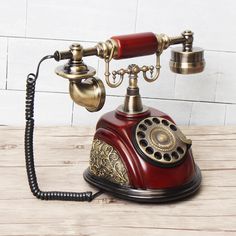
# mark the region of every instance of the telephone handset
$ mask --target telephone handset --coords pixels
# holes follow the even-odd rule
[[[90,201],[105,191],[124,199],[142,202],[164,202],[183,198],[194,193],[199,189],[201,181],[201,173],[193,158],[191,147],[191,140],[185,136],[168,115],[156,109],[143,105],[138,86],[138,80],[140,73],[147,82],[154,82],[160,75],[160,57],[163,51],[171,45],[182,44],[182,48],[173,48],[171,52],[170,68],[173,72],[183,74],[199,73],[205,68],[204,51],[200,48],[192,48],[193,33],[185,30],[180,36],[172,37],[162,34],[144,33],[116,36],[91,48],[84,48],[79,44],[72,44],[69,50],[61,52],[57,51],[52,55],[43,57],[39,63],[35,74],[29,74],[27,79],[26,100],[25,156],[28,179],[32,193],[38,198],[45,200],[61,200]],[[89,56],[97,56],[105,60],[105,71],[104,75],[106,83],[113,88],[118,87],[127,76],[129,83],[124,103],[115,110],[105,114],[98,120],[90,154],[89,166],[84,173],[84,179],[101,190],[94,194],[90,191],[81,193],[52,191],[46,192],[40,190],[37,180],[34,163],[33,142],[34,120],[34,103],[35,87],[41,63],[46,60],[53,59],[59,61],[67,59],[68,61],[65,65],[57,67],[55,72],[60,76],[69,80],[69,87],[70,95],[75,103],[84,107],[91,112],[99,111],[105,103],[105,88],[101,79],[94,77],[96,73],[95,69],[85,64],[82,59]],[[117,70],[110,73],[109,64],[112,59],[121,59],[149,55],[156,54],[156,61],[155,66],[139,66],[133,63],[126,68]]]

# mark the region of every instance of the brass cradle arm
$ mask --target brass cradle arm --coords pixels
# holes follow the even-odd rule
[[[79,44],[72,44],[69,51],[61,51],[63,52],[56,51],[54,54],[55,59],[58,61],[66,59],[69,59],[69,62],[63,68],[61,67],[55,71],[57,74],[65,78],[72,79],[78,79],[90,77],[96,74],[89,67],[84,64],[82,58],[90,56],[97,56],[104,59],[105,65],[105,70],[104,74],[106,82],[110,87],[114,88],[119,86],[123,82],[124,76],[120,73],[112,73],[113,75],[113,82],[111,82],[110,75],[111,75],[109,63],[110,63],[112,59],[116,59],[119,47],[114,39],[110,39],[105,42],[100,42],[93,47],[88,48],[84,48]],[[152,66],[144,66],[140,67],[140,71],[142,71],[144,79],[148,82],[153,82],[159,77],[161,65],[160,64],[160,57],[163,51],[172,45],[177,44],[183,44],[183,51],[191,51],[192,47],[193,39],[193,33],[190,31],[184,31],[180,36],[170,37],[164,34],[157,34],[156,37],[158,48],[157,46],[155,68]],[[119,81],[115,82],[116,77],[114,75],[119,74],[120,76]],[[151,73],[149,78],[147,74],[148,70]]]
[[[160,57],[163,51],[172,45],[178,44],[182,44],[182,48],[172,49],[170,64],[170,68],[173,72],[183,74],[197,73],[203,71],[205,63],[203,56],[203,50],[199,48],[193,48],[193,32],[188,30],[183,32],[180,36],[172,37],[162,34],[144,33],[146,40],[152,40],[150,44],[146,46],[145,42],[139,39],[141,42],[142,47],[141,49],[148,52],[139,52],[139,48],[133,48],[132,41],[130,41],[127,49],[127,42],[123,48],[114,37],[113,37],[105,42],[99,42],[94,47],[84,48],[79,44],[72,44],[69,50],[60,52],[56,51],[54,55],[55,60],[58,61],[67,59],[68,61],[65,65],[57,67],[55,72],[60,76],[69,79],[70,83],[70,94],[73,100],[78,104],[85,107],[90,111],[97,111],[101,109],[105,101],[105,89],[103,83],[100,79],[94,77],[96,74],[96,70],[83,62],[83,57],[94,56],[104,59],[105,67],[104,75],[107,85],[112,88],[118,87],[123,81],[126,74],[130,80],[134,78],[137,80],[137,75],[141,72],[146,82],[152,82],[158,79],[161,67],[160,62]],[[144,65],[140,67],[136,65],[129,66],[125,69],[121,69],[110,72],[110,63],[112,59],[120,59],[134,57],[155,54],[156,58],[155,66],[151,65],[151,66]],[[130,36],[116,36],[118,37],[126,39],[130,37],[145,37],[140,34],[135,34]],[[126,53],[132,49],[132,50],[136,51],[129,54]],[[124,50],[121,52],[126,55],[120,56],[120,50]]]

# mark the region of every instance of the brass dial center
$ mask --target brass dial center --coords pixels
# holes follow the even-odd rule
[[[161,132],[159,132],[158,134],[157,132],[156,138],[158,142],[164,145],[167,145],[165,144],[169,143],[169,139],[167,135],[165,133]]]
[[[150,139],[154,146],[161,150],[165,150],[167,151],[173,149],[175,145],[175,138],[173,135],[167,128],[163,127],[154,127],[150,132]]]

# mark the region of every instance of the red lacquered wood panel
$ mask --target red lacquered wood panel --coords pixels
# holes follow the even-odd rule
[[[148,32],[144,33],[140,33],[127,35],[116,36],[113,36],[112,39],[115,40],[118,46],[117,50],[117,56],[113,59],[120,59],[136,57],[141,56],[154,54],[157,50],[158,46],[157,39],[154,33]]]
[[[172,121],[172,119],[167,115],[156,109],[150,108],[149,112],[147,112],[142,115],[133,115],[133,118],[124,116],[119,112],[112,111],[102,116],[97,125],[97,130],[95,134],[95,137],[103,140],[117,149],[128,170],[129,177],[131,184],[134,188],[148,189],[163,188],[171,188],[179,186],[186,183],[193,177],[195,170],[195,164],[192,156],[191,149],[187,152],[187,156],[183,163],[177,166],[170,168],[164,168],[152,165],[140,157],[133,144],[132,141],[133,136],[132,135],[133,127],[141,120],[145,117],[152,116],[159,116],[167,119]]]

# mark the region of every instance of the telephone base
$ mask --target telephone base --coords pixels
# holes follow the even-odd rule
[[[94,137],[90,154],[89,168],[85,171],[84,176],[85,180],[91,184],[99,188],[124,199],[142,202],[165,202],[175,200],[186,197],[196,192],[200,186],[201,180],[201,173],[199,167],[195,164],[191,147],[191,140],[185,136],[168,115],[156,109],[150,107],[141,114],[132,114],[122,113],[119,109],[105,114],[98,121]]]
[[[173,201],[185,198],[193,194],[199,190],[201,181],[201,173],[199,168],[196,164],[196,170],[195,174],[191,180],[187,183],[177,187],[165,189],[136,189],[129,187],[122,186],[118,184],[113,183],[105,179],[97,177],[90,172],[88,167],[84,173],[84,178],[86,181],[94,186],[122,199],[129,200],[137,202],[150,203],[161,203]]]

